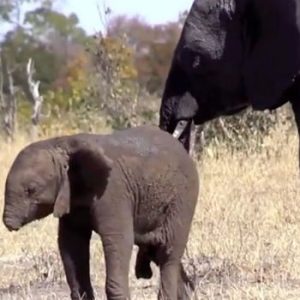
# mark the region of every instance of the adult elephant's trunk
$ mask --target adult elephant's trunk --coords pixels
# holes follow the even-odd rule
[[[174,111],[176,103],[175,104],[176,99],[172,97],[173,98],[169,98],[164,95],[161,104],[159,115],[159,128],[170,133],[171,134],[173,134],[174,130],[175,130],[176,124],[174,117]]]
[[[190,144],[191,132],[193,124],[194,118],[198,111],[198,104],[194,97],[188,92],[186,92],[182,95],[178,95],[174,97],[168,97],[170,98],[163,97],[163,98],[160,110],[160,116],[159,127],[163,130],[168,132],[176,138],[183,144],[188,153],[190,149]]]
[[[174,110],[173,107],[175,106],[170,103],[173,99],[169,99],[169,103],[167,104],[163,102],[160,111],[160,120],[159,125],[160,129],[166,131],[171,134],[182,143],[185,149],[189,152],[189,148],[190,148],[189,144],[191,131],[191,125],[192,121],[190,120],[184,120],[176,121],[174,117]]]
[[[190,138],[192,122],[194,118],[197,114],[199,109],[199,104],[191,93],[189,83],[187,79],[187,75],[175,59],[176,54],[175,52],[174,60],[171,66],[164,90],[160,110],[160,114],[159,127],[173,135],[184,145],[185,149],[189,152],[190,145]]]
[[[182,120],[178,122],[176,127],[173,133],[173,136],[179,140],[183,145],[187,152],[190,153],[191,149],[191,140],[193,125],[193,120],[187,120],[189,121],[183,120]]]

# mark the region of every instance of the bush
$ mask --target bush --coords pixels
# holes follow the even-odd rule
[[[259,112],[248,109],[236,115],[225,117],[221,117],[196,128],[196,132],[195,153],[200,157],[204,149],[212,145],[220,147],[224,146],[230,151],[259,152],[263,149],[263,139],[272,132],[276,126],[280,124],[286,126],[287,130],[291,129],[294,125],[293,115],[289,103],[284,106],[274,111]]]

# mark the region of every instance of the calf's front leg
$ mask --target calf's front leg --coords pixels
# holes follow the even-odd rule
[[[86,228],[75,228],[69,223],[67,219],[63,218],[59,220],[59,234],[58,241],[60,253],[65,271],[67,281],[71,291],[71,300],[95,300],[90,278],[89,253],[90,240],[92,231]]]

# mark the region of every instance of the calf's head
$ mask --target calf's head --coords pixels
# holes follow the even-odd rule
[[[39,143],[30,145],[20,152],[13,163],[6,180],[3,219],[5,226],[10,230],[18,230],[24,225],[32,221],[45,217],[53,212],[55,217],[61,217],[71,211],[71,198],[76,197],[75,193],[81,193],[79,197],[84,198],[83,193],[95,192],[105,186],[111,169],[112,161],[103,153],[102,149],[86,142],[81,139],[70,137],[57,144],[53,145],[51,143]]]

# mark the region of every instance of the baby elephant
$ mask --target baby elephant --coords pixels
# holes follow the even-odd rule
[[[137,277],[150,278],[152,274],[150,266],[151,260],[160,268],[161,280],[158,299],[184,299],[184,278],[180,263],[187,241],[198,195],[198,175],[195,165],[180,143],[169,134],[151,126],[142,126],[136,128],[121,130],[109,135],[83,134],[53,138],[31,144],[19,153],[10,170],[6,182],[3,222],[9,230],[17,230],[29,222],[45,217],[52,213],[59,218],[58,244],[66,275],[67,281],[71,291],[71,299],[95,299],[90,279],[89,256],[89,247],[92,231],[97,232],[101,237],[104,251],[106,267],[106,290],[107,298],[117,300],[129,299],[128,272],[133,244],[140,246],[135,271]]]

